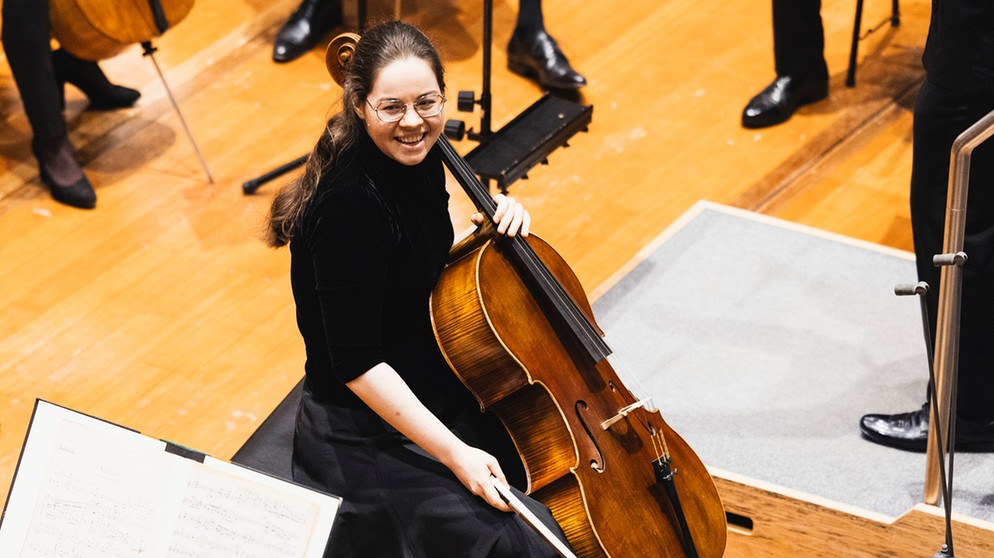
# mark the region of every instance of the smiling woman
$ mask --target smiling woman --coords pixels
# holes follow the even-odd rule
[[[521,481],[522,465],[505,431],[493,416],[481,414],[474,398],[451,371],[436,342],[429,313],[429,297],[447,261],[454,240],[439,139],[442,128],[445,91],[442,66],[435,48],[418,29],[395,21],[369,29],[356,46],[343,76],[343,103],[309,157],[304,175],[277,194],[270,213],[269,242],[274,248],[290,243],[292,288],[306,351],[305,380],[296,419],[291,472],[296,482],[344,497],[327,550],[337,556],[558,556],[558,552],[509,510],[491,479]],[[493,218],[498,233],[528,235],[529,215],[515,200],[498,194]],[[518,492],[520,498],[564,540],[548,509]]]
[[[441,134],[444,120],[442,113],[444,102],[440,85],[429,63],[419,58],[412,57],[395,60],[381,69],[373,87],[364,103],[357,107],[358,116],[365,122],[368,134],[378,148],[389,157],[405,165],[413,165],[422,162]],[[415,110],[407,110],[410,105]]]

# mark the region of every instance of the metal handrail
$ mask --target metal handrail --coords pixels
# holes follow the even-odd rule
[[[935,506],[939,498],[940,474],[937,462],[948,455],[950,440],[955,438],[955,424],[949,417],[955,417],[956,389],[957,384],[962,273],[962,266],[966,259],[963,255],[971,157],[975,148],[994,135],[994,110],[960,134],[953,143],[951,150],[950,170],[947,197],[943,252],[933,258],[936,265],[942,266],[941,272],[934,358],[935,394],[938,408],[932,410],[940,425],[949,425],[943,435],[941,449],[936,438],[936,420],[930,420],[928,441],[925,486],[925,502]]]

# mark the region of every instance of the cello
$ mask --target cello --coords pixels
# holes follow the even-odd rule
[[[491,238],[454,256],[444,270],[432,294],[429,308],[437,341],[451,368],[476,398],[482,410],[490,410],[503,422],[522,460],[528,481],[526,492],[549,508],[577,556],[596,558],[719,558],[724,552],[727,531],[724,510],[710,474],[688,444],[668,426],[649,398],[637,398],[625,385],[608,360],[611,354],[577,277],[554,249],[535,235]],[[492,219],[497,206],[479,178],[443,135],[438,140],[444,163],[482,214]],[[340,85],[359,36],[346,32],[330,42],[325,60],[329,72]]]
[[[174,109],[209,182],[213,184],[213,177],[188,125],[154,56],[156,50],[150,41],[184,19],[192,9],[195,0],[121,0],[114,2],[103,0],[50,0],[49,11],[51,33],[63,49],[80,59],[94,62],[113,57],[132,44],[141,44],[144,55],[151,59]]]
[[[549,507],[578,556],[601,557],[653,556],[657,557],[717,558],[723,554],[726,535],[725,513],[710,474],[687,443],[669,427],[647,398],[639,398],[629,391],[607,358],[611,354],[575,275],[551,246],[532,234],[527,240],[521,237],[489,239],[482,246],[448,264],[433,293],[430,307],[437,340],[449,364],[478,400],[482,410],[490,409],[504,424],[520,455],[528,478],[527,493]],[[446,163],[481,211],[491,218],[495,207],[488,191],[446,140],[440,139]]]
[[[50,0],[49,11],[52,34],[67,51],[84,60],[97,61],[112,57],[130,45],[148,42],[185,18],[193,7],[194,0],[126,0],[115,2],[108,2],[100,0]]]

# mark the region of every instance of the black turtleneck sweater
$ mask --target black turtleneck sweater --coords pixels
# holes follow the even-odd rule
[[[450,405],[464,407],[468,393],[450,369],[437,346],[430,320],[429,298],[443,267],[453,238],[443,166],[437,145],[420,165],[405,166],[386,156],[365,135],[322,180],[291,241],[291,283],[297,310],[297,322],[306,346],[305,387],[323,404],[364,408],[364,404],[344,385],[382,361],[391,365],[429,408],[444,419]]]

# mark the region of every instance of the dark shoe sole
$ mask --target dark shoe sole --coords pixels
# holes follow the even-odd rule
[[[927,450],[927,440],[905,440],[881,435],[871,430],[867,430],[861,427],[861,433],[864,438],[872,442],[888,447],[919,453],[925,453]],[[957,439],[955,445],[955,452],[972,453],[989,453],[994,452],[994,440],[981,440]]]

